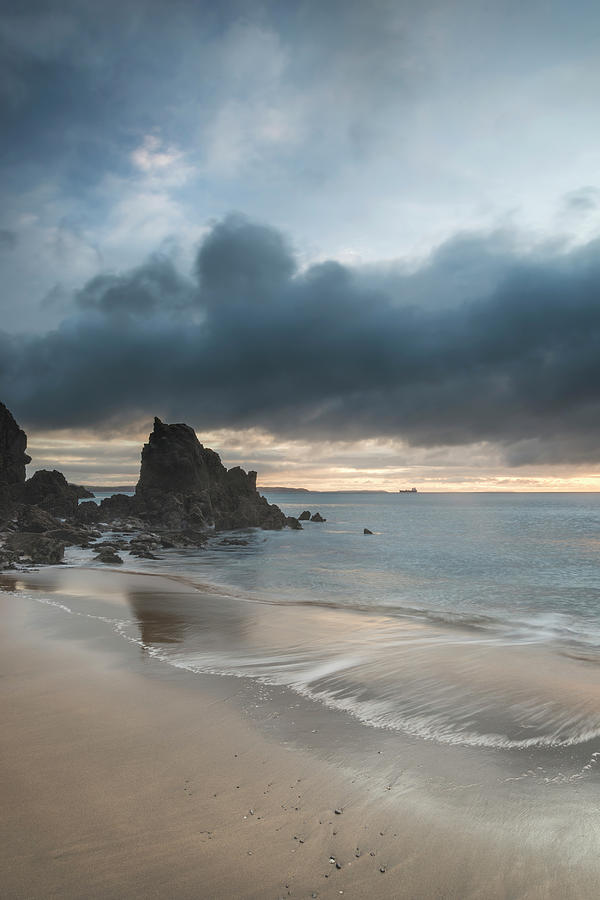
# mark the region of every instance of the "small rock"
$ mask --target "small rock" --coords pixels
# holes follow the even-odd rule
[[[341,808],[336,808],[334,811],[336,815],[341,815],[343,811]]]
[[[122,558],[116,553],[114,549],[106,547],[101,550],[94,558],[97,561],[107,564],[122,564],[123,562]]]
[[[385,866],[381,866],[380,865],[379,870],[381,873],[385,873],[387,869],[387,867]]]
[[[366,535],[373,535],[373,532],[367,528],[364,528],[363,533]]]

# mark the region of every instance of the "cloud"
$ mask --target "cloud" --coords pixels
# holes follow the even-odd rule
[[[122,323],[129,317],[151,316],[157,313],[163,315],[189,308],[192,291],[190,284],[179,275],[171,259],[167,256],[158,253],[152,255],[144,265],[124,274],[105,274],[94,277],[75,295],[75,303],[82,310],[94,311],[106,319]]]
[[[0,229],[0,251],[4,251],[13,250],[17,245],[18,238],[16,233],[8,229]]]
[[[74,309],[57,330],[35,337],[0,336],[0,385],[2,397],[25,424],[48,427],[89,426],[158,414],[167,420],[187,420],[202,429],[257,427],[291,438],[353,440],[379,436],[399,438],[414,446],[435,447],[490,442],[504,448],[511,464],[594,461],[600,457],[600,242],[563,252],[542,249],[519,256],[501,235],[469,236],[441,247],[418,272],[376,279],[372,269],[360,272],[330,261],[298,272],[286,238],[274,229],[233,216],[215,224],[199,249],[194,280],[182,279],[166,256],[156,255],[126,274],[95,277],[76,295]],[[461,302],[414,305],[415,282],[441,284],[447,271],[471,271],[491,259],[489,277],[481,277],[481,296]]]
[[[593,186],[586,186],[574,191],[569,192],[563,199],[563,204],[566,211],[572,213],[584,214],[596,210],[600,205],[600,190]]]

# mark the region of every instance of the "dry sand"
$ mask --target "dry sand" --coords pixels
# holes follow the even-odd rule
[[[281,898],[457,898],[524,898],[536,900],[598,897],[597,869],[565,852],[559,838],[525,840],[530,830],[526,808],[507,829],[496,829],[492,810],[488,822],[484,807],[493,800],[478,796],[479,811],[456,820],[444,804],[422,803],[407,789],[388,790],[372,768],[359,770],[333,749],[329,754],[296,747],[261,729],[243,710],[248,697],[242,681],[175,671],[150,658],[140,663],[140,649],[121,640],[119,650],[80,636],[70,639],[48,627],[48,617],[57,613],[26,598],[0,592],[0,614],[3,624],[0,652],[2,799],[0,830],[1,897],[7,900],[46,898]]]

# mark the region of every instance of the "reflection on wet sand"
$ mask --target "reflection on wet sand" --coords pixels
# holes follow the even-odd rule
[[[247,677],[265,684],[289,688],[299,694],[349,714],[366,724],[447,745],[502,749],[515,754],[528,749],[556,753],[580,746],[583,754],[594,750],[600,737],[600,669],[551,653],[547,647],[510,642],[490,633],[349,610],[247,601],[175,578],[170,579],[124,572],[58,569],[4,576],[0,581],[3,590],[30,590],[40,595],[51,592],[54,604],[81,617],[101,618],[113,630],[176,669]]]
[[[252,604],[241,603],[222,595],[211,596],[194,589],[178,592],[176,585],[174,591],[165,594],[155,591],[126,590],[126,598],[139,629],[140,640],[145,644],[182,643],[187,640],[193,646],[198,642],[205,648],[238,645],[248,641],[257,621],[257,616]]]

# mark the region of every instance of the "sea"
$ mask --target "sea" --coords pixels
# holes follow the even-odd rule
[[[600,493],[296,493],[264,491],[288,515],[320,512],[326,522],[304,522],[302,530],[263,531],[258,529],[213,535],[204,550],[161,550],[159,560],[139,560],[124,553],[125,568],[168,576],[198,587],[197,598],[186,595],[149,607],[147,598],[129,597],[132,616],[112,624],[123,638],[140,644],[149,654],[176,668],[250,679],[263,685],[277,686],[348,715],[367,726],[442,745],[513,751],[586,747],[587,766],[599,759],[600,719]],[[70,565],[94,565],[91,552],[70,548],[67,557]]]

